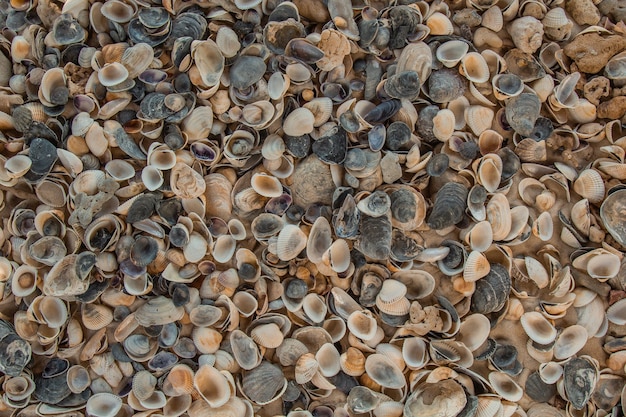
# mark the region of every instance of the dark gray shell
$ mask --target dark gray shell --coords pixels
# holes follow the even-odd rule
[[[622,245],[626,246],[626,190],[617,190],[612,192],[610,191],[607,197],[602,204],[600,210],[600,216],[604,226],[614,239]]]
[[[416,200],[413,192],[405,188],[401,188],[393,192],[389,195],[391,203],[390,210],[391,208],[391,214],[393,219],[400,223],[408,223],[414,219],[418,209]]]
[[[550,137],[554,129],[553,125],[551,120],[545,117],[539,117],[536,121],[530,136],[537,141],[545,140]]]
[[[509,367],[514,364],[517,359],[518,354],[517,350],[513,345],[503,344],[498,344],[490,359],[493,364],[496,368],[501,369]]]
[[[150,194],[143,194],[133,201],[130,208],[126,219],[128,223],[132,223],[140,221],[149,218],[155,211],[158,200],[157,196]]]
[[[207,29],[208,24],[206,19],[201,14],[192,12],[186,12],[184,13],[178,14],[172,23],[172,26],[166,46],[170,47],[176,39],[183,37],[188,36],[196,40],[204,39],[204,35]]]
[[[407,37],[408,37],[415,32],[420,22],[419,18],[416,11],[407,6],[397,6],[390,9],[389,13],[389,17],[391,20],[392,31],[389,46],[390,49],[396,49],[403,48],[407,43]]]
[[[67,384],[67,372],[69,368],[69,361],[56,358],[52,358],[46,365],[41,375],[35,378],[36,389],[33,393],[34,397],[45,403],[52,404],[56,404],[72,394]]]
[[[68,45],[81,42],[86,38],[86,30],[69,14],[65,13],[56,18],[54,22],[53,30],[52,30],[54,38],[59,45]]]
[[[134,263],[138,266],[148,266],[156,258],[159,249],[156,240],[148,236],[139,236],[135,241],[131,248],[130,257],[133,263]]]
[[[397,99],[392,99],[383,102],[375,107],[366,114],[364,118],[366,122],[374,124],[383,122],[394,116],[400,109],[402,105],[401,101]]]
[[[152,370],[158,372],[162,372],[170,369],[178,363],[178,357],[174,354],[170,352],[165,351],[161,351],[154,356],[148,363],[148,367]]]
[[[375,260],[385,260],[389,257],[391,250],[392,228],[389,216],[372,217],[365,215],[361,215],[360,228],[361,234],[356,243],[358,250],[366,256]]]
[[[490,263],[491,268],[489,273],[483,278],[477,281],[475,291],[472,297],[471,304],[471,311],[477,313],[486,314],[499,311],[503,308],[509,296],[511,288],[511,279],[509,273],[505,267],[496,263]]]
[[[146,160],[147,158],[145,154],[141,150],[137,144],[124,130],[121,125],[111,132],[114,137],[120,149],[129,156],[135,159],[142,160]]]
[[[427,165],[426,170],[428,175],[434,177],[438,177],[442,175],[449,167],[449,158],[447,154],[439,153],[432,156]]]
[[[364,97],[367,101],[373,99],[376,95],[376,88],[380,81],[382,76],[383,72],[380,62],[375,59],[368,59],[366,65],[366,70],[365,68],[366,75],[364,93]]]
[[[556,388],[554,384],[546,384],[541,378],[538,372],[534,372],[527,378],[524,391],[529,397],[535,401],[540,402],[548,402],[556,393]]]
[[[597,370],[595,366],[587,360],[583,358],[573,358],[564,365],[564,386],[567,397],[575,409],[579,410],[583,409],[591,397],[596,385],[597,379]]]
[[[429,105],[420,110],[418,117],[419,122],[417,128],[418,133],[422,138],[428,142],[438,141],[433,132],[433,119],[437,114],[440,110],[438,106],[434,105]]]
[[[443,69],[432,72],[428,79],[428,96],[436,103],[447,103],[463,95],[466,89],[466,79],[460,76],[457,70],[444,68]]]
[[[518,96],[509,99],[506,104],[505,113],[507,121],[512,128],[519,134],[524,137],[528,137],[532,135],[535,123],[540,114],[541,108],[541,103],[537,95],[532,93],[523,93]]]
[[[401,231],[395,228],[392,233],[391,250],[390,255],[393,260],[400,262],[407,262],[415,259],[424,248],[418,244],[416,240],[406,235]]]
[[[31,159],[32,163],[30,170],[36,174],[47,174],[53,167],[57,159],[57,155],[56,148],[53,144],[46,140],[41,138],[36,138],[31,141],[29,149],[29,158]]]
[[[419,96],[421,83],[417,72],[410,70],[409,71],[405,71],[399,74],[395,74],[388,78],[384,85],[385,92],[392,98],[401,99],[407,99],[411,101],[415,100]]]
[[[357,117],[355,112],[353,110],[349,110],[339,115],[339,124],[348,132],[352,133],[356,133],[360,128],[360,123]]]
[[[264,360],[259,366],[246,373],[242,379],[242,392],[253,402],[259,404],[263,404],[272,400],[283,387],[285,383],[285,378],[282,370],[278,367]]]
[[[386,134],[386,144],[389,149],[393,151],[400,150],[407,147],[410,143],[411,139],[411,128],[405,123],[401,121],[397,121],[392,123],[387,127]]]
[[[385,143],[386,139],[386,127],[382,124],[378,124],[371,128],[368,134],[368,143],[371,150],[375,152],[380,151],[383,147]]]
[[[440,265],[440,270],[445,271],[451,271],[446,274],[455,274],[459,272],[463,269],[464,264],[467,257],[467,252],[462,244],[455,241],[444,240],[441,245],[450,249],[447,256],[439,261],[438,260],[438,265]]]
[[[310,136],[308,134],[301,136],[291,136],[285,135],[283,139],[285,143],[285,146],[288,152],[297,158],[304,158],[308,155],[310,150],[311,144]]]
[[[30,344],[19,337],[14,331],[11,325],[4,320],[0,320],[0,371],[10,376],[19,376],[23,370],[30,361],[32,352]]]
[[[335,232],[338,238],[353,238],[358,234],[360,221],[360,212],[357,208],[353,195],[347,195],[344,200],[342,205],[335,216],[333,216],[333,221],[332,221]]]
[[[464,213],[467,206],[467,202],[468,190],[464,185],[452,182],[444,185],[438,192],[436,196],[433,208],[427,220],[427,224],[431,229],[440,230],[454,225],[460,222],[463,218]]]
[[[346,132],[342,127],[336,126],[330,130],[323,136],[314,141],[312,145],[312,150],[319,158],[322,161],[329,164],[340,164],[344,162],[347,154],[347,139]]]
[[[232,66],[230,72],[230,80],[232,86],[238,89],[245,89],[257,83],[262,78],[268,68],[262,58],[254,56],[249,56],[245,55],[239,57]]]
[[[346,158],[344,162],[344,166],[348,169],[353,170],[361,170],[365,168],[367,164],[367,159],[364,151],[360,148],[352,148],[348,150]]]
[[[128,24],[127,34],[134,43],[145,43],[153,47],[163,44],[168,38],[171,32],[162,34],[156,36],[151,33],[150,34],[150,30],[143,26],[139,18],[133,18]]]
[[[503,168],[501,176],[503,182],[514,176],[521,168],[521,162],[519,157],[514,151],[509,148],[503,148],[498,151],[498,155],[499,155],[503,163]]]
[[[303,62],[308,64],[312,64],[318,61],[324,57],[324,52],[318,48],[314,45],[304,39],[293,39],[287,44],[286,51],[286,55],[293,57]]]
[[[166,9],[162,7],[152,7],[148,8],[142,8],[138,13],[138,18],[142,25],[148,28],[156,29],[168,24],[170,20],[170,16]]]

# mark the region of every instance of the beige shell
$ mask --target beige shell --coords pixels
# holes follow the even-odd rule
[[[493,241],[493,237],[492,228],[491,224],[487,221],[481,221],[473,226],[465,238],[465,240],[469,243],[471,248],[473,251],[484,252],[490,247]]]
[[[474,282],[484,277],[489,273],[490,269],[490,265],[488,260],[481,252],[474,250],[469,254],[464,266],[463,275],[463,279],[467,282]]]
[[[231,395],[231,389],[228,380],[224,377],[225,376],[212,366],[208,365],[202,365],[194,375],[194,386],[201,397],[212,407],[219,407],[225,404],[229,399]]]
[[[237,329],[232,331],[229,338],[233,355],[240,367],[246,370],[250,370],[256,367],[260,364],[262,358],[257,346],[253,339],[248,336],[240,330]]]
[[[277,255],[281,260],[286,261],[293,259],[298,256],[303,249],[305,249],[307,242],[307,236],[298,226],[289,224],[283,227],[278,236],[276,249],[277,251]]]
[[[186,164],[178,162],[171,170],[170,185],[173,192],[180,197],[190,199],[198,197],[205,193],[206,187],[205,181],[201,175]]]
[[[17,178],[21,177],[26,174],[29,170],[32,164],[32,160],[26,155],[19,155],[19,154],[12,157],[5,161],[4,165],[4,169],[7,171],[7,175],[11,178]]]
[[[491,225],[494,241],[499,241],[505,239],[510,232],[512,224],[511,211],[508,200],[504,194],[496,193],[487,204],[487,219]]]
[[[270,198],[280,196],[283,192],[283,187],[279,179],[271,175],[263,173],[254,173],[251,179],[251,186],[259,195]]]
[[[103,305],[97,304],[83,304],[81,311],[81,317],[83,325],[88,329],[93,330],[98,330],[105,327],[113,321],[113,313],[111,309]]]
[[[533,234],[543,241],[547,241],[551,239],[553,234],[554,228],[553,221],[551,216],[549,212],[542,212],[535,221],[532,228]]]
[[[504,399],[508,401],[515,402],[519,401],[522,397],[524,393],[523,389],[507,374],[503,372],[491,372],[488,377],[491,384],[494,389],[494,391]]]
[[[68,387],[73,393],[77,394],[81,392],[88,388],[91,382],[91,378],[87,369],[81,365],[74,365],[68,369],[67,376],[67,381]]]
[[[66,324],[69,315],[67,307],[65,302],[55,297],[44,296],[39,303],[39,310],[42,317],[49,328],[59,328]]]
[[[255,342],[264,347],[269,348],[275,348],[281,345],[283,341],[283,334],[278,326],[274,323],[268,323],[257,326],[251,331],[250,335]]]
[[[272,134],[267,136],[262,146],[261,151],[263,157],[268,160],[276,160],[280,158],[284,153],[286,149],[285,144],[281,136],[274,134]]]
[[[449,18],[445,15],[439,12],[434,12],[426,21],[426,25],[429,27],[431,35],[451,35],[453,32],[453,27],[452,23]]]
[[[301,136],[313,132],[315,121],[315,115],[307,108],[302,107],[296,109],[287,115],[283,123],[283,129],[284,133],[290,136]]]
[[[618,274],[621,269],[621,262],[618,256],[612,253],[600,253],[589,258],[586,267],[587,273],[593,278],[600,280],[605,280],[613,278]]]
[[[90,415],[96,417],[114,417],[121,409],[123,405],[122,399],[117,395],[109,393],[96,393],[89,397],[86,406],[86,412]]]
[[[520,318],[520,322],[524,330],[531,340],[544,345],[551,343],[556,339],[557,331],[553,325],[539,312],[527,312]]]
[[[296,382],[300,384],[304,384],[308,382],[312,379],[319,369],[319,365],[313,353],[305,353],[298,359],[295,365],[295,374]]]
[[[554,347],[554,355],[555,359],[561,360],[569,358],[577,353],[587,344],[588,336],[586,329],[582,326],[576,324],[567,327],[560,333],[556,340]]]
[[[345,239],[336,239],[324,254],[322,258],[323,261],[332,268],[332,270],[338,273],[343,273],[349,269],[351,261],[350,249]]]
[[[315,358],[318,363],[319,368],[319,372],[325,377],[332,377],[336,375],[340,372],[341,368],[340,361],[340,354],[336,347],[331,343],[326,343],[322,345],[315,355]]]
[[[586,169],[580,173],[578,177],[574,182],[573,187],[574,191],[584,198],[587,198],[591,203],[596,204],[600,203],[604,199],[605,189],[604,181],[598,172],[592,169]]]
[[[476,52],[469,52],[461,58],[459,72],[469,80],[474,83],[483,83],[488,81],[490,74],[489,67],[484,57],[480,54]]]
[[[203,87],[211,87],[218,84],[223,72],[225,60],[223,55],[218,45],[212,39],[208,39],[203,41],[196,41],[192,42],[191,53],[198,71],[200,75]]]
[[[483,12],[481,21],[481,25],[495,32],[499,32],[503,27],[503,20],[502,9],[499,7],[494,5]]]
[[[456,123],[454,114],[451,110],[447,109],[441,109],[433,119],[433,133],[437,139],[443,142],[448,140],[454,132]]]
[[[436,54],[436,58],[445,66],[449,68],[453,68],[458,64],[468,51],[469,47],[468,43],[458,40],[452,40],[444,43],[440,45],[437,49]]]
[[[355,311],[348,316],[347,323],[348,329],[352,334],[358,338],[366,341],[372,339],[376,335],[377,325],[376,320],[368,310],[363,310],[361,311]]]
[[[120,63],[115,62],[107,64],[98,71],[98,78],[100,82],[103,86],[108,87],[114,86],[120,84],[125,81],[129,77],[129,73],[126,67]]]
[[[349,347],[346,352],[342,353],[339,360],[341,369],[348,375],[353,376],[358,376],[362,375],[365,371],[365,357],[363,353],[359,350],[353,347]]]
[[[214,353],[219,349],[222,339],[222,334],[216,330],[212,328],[208,327],[195,327],[192,333],[192,338],[196,347],[198,351],[205,354],[209,354]]]
[[[16,268],[11,279],[11,286],[13,294],[19,297],[25,297],[33,293],[37,289],[38,273],[36,268],[26,265],[21,265],[17,268]]]
[[[319,294],[309,293],[304,297],[302,305],[302,310],[305,314],[314,324],[318,324],[324,321],[328,310],[323,298],[318,295]]]
[[[495,114],[493,110],[487,107],[482,106],[478,105],[471,105],[465,109],[465,113],[464,114],[466,123],[474,133],[474,134],[478,136],[484,131],[491,128]]]
[[[399,389],[405,387],[406,381],[401,371],[391,359],[384,355],[376,353],[368,356],[365,365],[365,369],[368,376],[374,381],[383,387],[394,389]]]
[[[316,128],[321,126],[328,121],[332,114],[333,106],[332,100],[327,97],[318,97],[304,104],[303,107],[306,108],[312,112],[314,116],[314,122],[313,124]]]

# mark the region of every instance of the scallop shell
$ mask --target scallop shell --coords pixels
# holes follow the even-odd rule
[[[604,182],[598,172],[592,169],[586,169],[580,173],[577,179],[575,180],[573,185],[574,191],[584,198],[587,198],[592,204],[598,204],[604,200],[605,190]]]
[[[482,55],[476,52],[469,52],[463,56],[460,62],[460,73],[473,83],[482,83],[488,81],[490,74],[489,68],[485,59]]]
[[[307,236],[297,225],[285,225],[280,232],[278,236],[277,247],[277,254],[280,259],[286,261],[293,259],[298,256],[303,249],[305,249],[307,242]]]

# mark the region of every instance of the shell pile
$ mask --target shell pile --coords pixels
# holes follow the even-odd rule
[[[0,0],[0,416],[154,417],[620,417],[626,413],[626,5],[623,0],[105,0]]]

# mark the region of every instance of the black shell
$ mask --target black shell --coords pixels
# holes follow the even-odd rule
[[[385,92],[392,98],[414,100],[419,96],[421,84],[417,72],[411,70],[409,71],[405,71],[399,74],[393,75],[387,79],[384,85]]]
[[[360,224],[361,237],[357,240],[357,249],[363,253],[367,257],[377,260],[385,260],[389,257],[391,250],[392,228],[389,216],[372,217],[362,214]]]
[[[340,164],[344,162],[347,154],[347,139],[346,132],[342,127],[336,126],[329,131],[323,136],[314,141],[312,145],[312,150],[319,158],[322,161],[329,164]]]
[[[519,134],[524,137],[528,137],[532,135],[535,123],[540,114],[541,108],[541,103],[537,95],[532,93],[523,93],[518,96],[511,98],[507,101],[505,109],[506,119],[510,126]]]
[[[36,174],[46,174],[51,170],[57,159],[57,153],[56,148],[53,144],[46,140],[41,138],[35,138],[30,142],[29,157],[31,159],[32,163],[30,170]]]
[[[386,134],[386,144],[389,149],[394,151],[399,150],[405,148],[410,144],[411,138],[411,130],[409,126],[405,123],[401,121],[397,121],[392,123],[387,127]]]
[[[467,206],[468,189],[463,185],[458,183],[451,182],[444,185],[438,192],[436,196],[433,208],[427,220],[427,224],[431,229],[440,230],[454,225],[460,222],[463,218],[464,213]]]
[[[392,234],[391,251],[390,255],[393,260],[400,262],[407,262],[415,259],[424,248],[418,244],[416,240],[404,234],[401,230],[395,229]]]
[[[490,263],[491,268],[489,273],[483,278],[477,281],[475,291],[472,297],[471,304],[471,311],[477,313],[486,314],[499,311],[503,308],[508,298],[511,288],[511,279],[509,273],[505,267],[496,263]]]
[[[10,324],[4,320],[0,320],[0,371],[11,376],[19,376],[23,370],[30,361],[31,357],[31,348],[30,344],[19,337],[14,331]]]
[[[579,410],[583,409],[591,397],[596,385],[597,379],[597,370],[594,365],[584,358],[573,358],[564,365],[564,386],[567,397],[575,409]]]
[[[524,391],[529,397],[535,401],[540,402],[548,402],[556,393],[556,388],[554,384],[546,384],[541,378],[538,372],[534,372],[527,378]]]
[[[428,175],[435,177],[441,176],[449,167],[449,156],[443,153],[439,153],[432,156],[426,167],[426,172],[427,170]]]
[[[394,116],[400,109],[402,105],[401,101],[397,99],[392,99],[383,102],[375,107],[366,114],[364,118],[366,122],[374,124],[383,122]],[[366,88],[367,90],[367,83]]]
[[[452,101],[461,96],[465,93],[467,83],[464,77],[460,76],[457,70],[447,68],[432,72],[428,79],[428,96],[436,103],[446,103]]]

